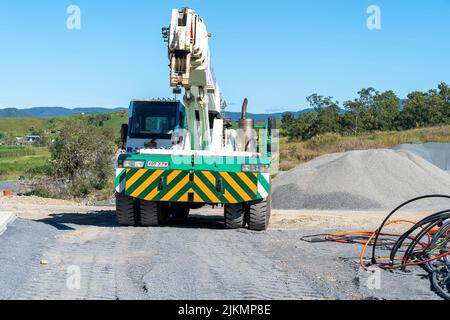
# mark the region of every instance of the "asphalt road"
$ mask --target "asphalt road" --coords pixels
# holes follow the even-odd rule
[[[303,236],[331,231],[320,227],[293,229],[271,229],[265,232],[251,232],[247,230],[223,230],[222,216],[194,217],[184,224],[174,224],[160,228],[121,228],[117,226],[114,211],[93,211],[89,213],[59,213],[37,220],[17,219],[0,238],[0,299],[251,299],[439,299],[430,289],[430,284],[425,272],[418,268],[407,274],[382,272],[377,288],[368,286],[367,275],[359,269],[357,261],[360,251],[360,246],[329,243],[311,243],[300,240]]]

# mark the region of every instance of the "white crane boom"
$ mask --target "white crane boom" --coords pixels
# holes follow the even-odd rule
[[[209,150],[212,145],[218,145],[211,136],[210,118],[215,119],[220,114],[221,100],[219,88],[215,80],[212,67],[209,46],[209,37],[211,37],[202,18],[192,8],[184,8],[180,11],[173,8],[170,27],[163,29],[163,34],[168,43],[168,52],[170,63],[170,85],[180,91],[181,86],[185,91],[184,98],[187,114],[188,128],[190,133],[191,149],[196,150]],[[223,126],[223,121],[217,124]]]

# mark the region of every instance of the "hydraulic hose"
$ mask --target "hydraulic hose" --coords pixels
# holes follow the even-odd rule
[[[332,241],[340,243],[357,244],[364,245],[360,257],[360,266],[367,271],[370,265],[385,269],[400,269],[404,271],[408,266],[421,266],[429,272],[432,285],[436,292],[445,299],[450,299],[450,209],[442,210],[428,216],[417,222],[406,219],[389,220],[394,214],[407,205],[423,199],[441,198],[450,200],[450,195],[427,195],[412,199],[402,204],[389,213],[377,230],[373,231],[361,231],[341,232],[325,235],[324,241]],[[382,231],[388,226],[401,223],[406,223],[414,225],[402,234]],[[372,246],[372,253],[369,265],[365,263],[365,254],[368,246]],[[389,251],[388,257],[377,257],[377,250]]]

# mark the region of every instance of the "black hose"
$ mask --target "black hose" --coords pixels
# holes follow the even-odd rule
[[[442,223],[443,219],[450,218],[450,212],[449,210],[445,210],[431,215],[423,219],[417,223],[410,229],[401,236],[393,247],[391,251],[390,259],[392,263],[393,262],[397,252],[405,240],[410,237],[411,234],[419,228],[426,224],[433,224],[436,220]],[[426,231],[424,235],[426,235],[427,232],[433,228],[430,228]],[[418,237],[417,235],[416,239],[416,241]],[[436,225],[438,224],[437,222]]]
[[[376,264],[376,258],[375,258],[378,239],[383,228],[390,218],[399,210],[410,203],[424,199],[435,198],[443,198],[450,199],[450,196],[444,195],[425,195],[427,196],[423,196],[412,199],[402,204],[396,208],[391,212],[389,214],[384,220],[379,228],[378,230],[377,228],[376,234],[374,239],[374,243],[372,253],[372,264]]]
[[[417,236],[409,245],[404,255],[402,260],[402,264],[406,264],[408,260],[412,257],[412,252],[416,246],[421,240],[424,237],[428,234],[430,230],[431,230],[436,226],[440,224],[442,224],[442,220],[439,220],[429,224],[428,225],[427,227],[422,229],[422,230]],[[425,253],[426,249],[430,248],[430,243],[428,243],[428,246],[418,253],[418,255]],[[402,270],[405,270],[406,267],[403,267]]]
[[[407,239],[411,240],[407,248],[404,253],[400,266],[404,271],[409,262],[413,259],[416,261],[423,261],[422,266],[430,273],[431,283],[437,293],[444,298],[450,300],[450,258],[447,246],[450,241],[450,209],[446,209],[432,214],[413,225],[410,229],[401,235],[390,249],[389,264],[392,267],[399,251]],[[438,198],[450,199],[450,196],[444,195],[428,195],[415,198],[404,203],[392,211],[384,220],[380,227],[376,231],[375,237],[373,243],[372,257],[371,261],[373,265],[377,264],[376,253],[379,237],[383,228],[392,216],[403,207],[409,204],[423,199]],[[437,227],[438,229],[424,246],[422,239]],[[415,250],[419,243],[423,246],[420,250]],[[420,229],[417,235],[411,236]],[[432,254],[438,251],[438,254]]]

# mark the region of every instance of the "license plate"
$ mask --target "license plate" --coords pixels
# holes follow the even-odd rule
[[[160,168],[165,168],[169,167],[169,163],[167,162],[159,162],[149,161],[148,163],[148,167],[155,168],[155,167]]]

